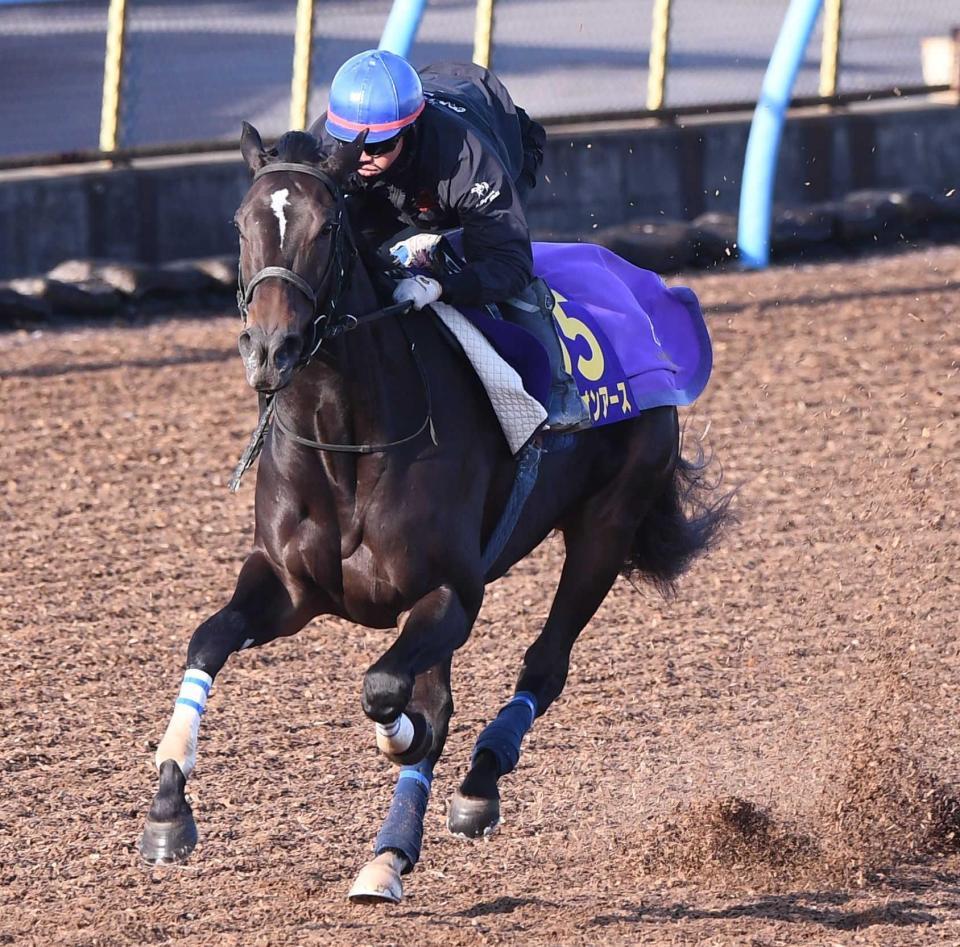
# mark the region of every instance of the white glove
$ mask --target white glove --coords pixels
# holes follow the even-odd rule
[[[396,262],[405,267],[424,267],[429,265],[441,236],[440,234],[422,233],[417,233],[397,243],[390,247],[390,252]]]
[[[393,294],[393,299],[395,303],[411,302],[416,310],[420,310],[439,300],[442,293],[442,287],[438,281],[422,275],[401,280],[397,285]]]

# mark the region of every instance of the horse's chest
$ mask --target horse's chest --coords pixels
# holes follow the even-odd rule
[[[405,581],[406,565],[404,561],[405,545],[395,542],[388,543],[386,548],[380,548],[380,544],[363,542],[342,562],[343,602],[345,611],[350,618],[363,623],[377,625],[394,623],[396,615],[410,605]]]

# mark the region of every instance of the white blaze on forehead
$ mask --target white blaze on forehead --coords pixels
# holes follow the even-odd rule
[[[282,250],[287,223],[284,208],[291,205],[287,199],[289,194],[289,190],[285,188],[273,192],[271,196],[271,207],[278,220],[280,236],[280,247]]]

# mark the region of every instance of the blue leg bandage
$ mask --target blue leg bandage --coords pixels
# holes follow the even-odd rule
[[[478,754],[483,750],[491,752],[496,758],[500,776],[512,771],[516,766],[519,759],[522,739],[532,725],[536,716],[537,704],[535,696],[528,692],[519,692],[500,711],[495,719],[489,723],[481,733],[475,745],[471,761],[476,760]]]
[[[431,762],[424,760],[414,766],[405,766],[401,768],[388,814],[374,842],[374,853],[378,855],[389,849],[400,851],[412,867],[420,858],[423,830],[423,824],[433,776]]]

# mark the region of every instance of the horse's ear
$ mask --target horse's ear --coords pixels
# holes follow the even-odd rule
[[[240,144],[241,152],[245,162],[252,173],[256,173],[266,162],[266,156],[261,137],[256,128],[247,122],[243,122]]]
[[[344,143],[324,164],[324,168],[329,175],[337,180],[342,181],[350,174],[356,171],[360,163],[360,158],[364,148],[369,129],[363,129],[352,142]]]

